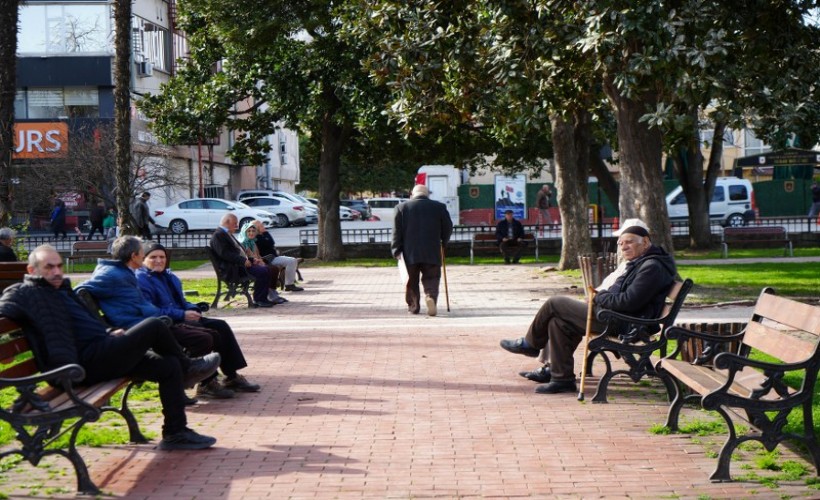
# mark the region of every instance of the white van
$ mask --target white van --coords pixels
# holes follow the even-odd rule
[[[380,220],[392,220],[394,216],[394,210],[396,206],[408,200],[407,198],[386,197],[384,198],[373,198],[365,200],[370,208],[372,216],[376,217]]]
[[[726,227],[744,226],[748,222],[755,219],[757,209],[753,189],[750,180],[733,177],[721,177],[717,179],[710,205],[709,213],[711,221],[717,221]],[[688,205],[681,186],[678,186],[666,196],[668,214],[671,221],[688,220]]]

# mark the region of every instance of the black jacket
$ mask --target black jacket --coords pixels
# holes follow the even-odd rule
[[[269,231],[265,231],[264,233],[260,233],[256,235],[255,241],[261,257],[266,257],[269,255],[276,257],[278,254],[275,248],[275,242],[272,237]]]
[[[0,262],[15,262],[19,260],[17,256],[12,248],[2,244],[0,244]]]
[[[597,306],[632,316],[643,318],[657,318],[661,312],[664,304],[665,298],[673,283],[676,275],[676,269],[673,257],[665,252],[662,248],[652,245],[643,255],[629,264],[626,272],[620,281],[620,288],[617,292],[605,291],[600,292],[594,297],[594,302]]]
[[[235,282],[247,279],[248,274],[244,264],[248,259],[247,255],[241,247],[237,240],[230,235],[221,228],[217,228],[210,241],[210,246],[217,258],[220,274],[229,282]]]
[[[397,257],[401,252],[406,265],[423,264],[441,265],[441,252],[440,247],[448,242],[452,232],[453,226],[452,221],[446,207],[443,203],[420,196],[398,205],[395,210],[395,214],[391,248],[392,256]]]
[[[66,364],[80,363],[73,334],[71,317],[59,290],[40,277],[27,275],[22,283],[16,283],[5,289],[0,299],[0,315],[8,317],[21,325],[35,355],[35,360],[40,370],[45,371],[57,368]],[[67,290],[78,302],[78,307],[83,307],[71,289],[70,282],[67,278],[63,283],[60,290]]]
[[[501,220],[498,224],[496,228],[495,237],[496,235],[497,244],[500,244],[504,238],[508,236],[509,224],[506,218]],[[513,219],[512,223],[513,229],[513,239],[520,239],[524,237],[524,233],[522,224],[517,220]]]

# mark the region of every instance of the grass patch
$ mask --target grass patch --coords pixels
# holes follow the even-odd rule
[[[730,258],[772,258],[783,257],[783,247],[778,248],[754,249],[749,248],[745,249],[738,248],[734,249],[730,247],[729,252]],[[685,259],[692,260],[722,259],[722,254],[720,249],[705,251],[695,251],[687,249],[683,249],[675,252],[675,258],[679,260]],[[797,247],[793,249],[794,257],[813,257],[820,256],[820,247]]]
[[[708,303],[743,300],[756,300],[763,288],[767,286],[773,287],[779,295],[790,297],[817,297],[817,263],[782,262],[778,263],[734,264],[716,266],[710,265],[699,266],[691,265],[682,265],[677,268],[681,277],[693,279],[695,285],[686,302],[704,302]]]

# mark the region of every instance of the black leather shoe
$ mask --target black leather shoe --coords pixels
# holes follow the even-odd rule
[[[577,388],[574,381],[553,381],[546,384],[542,384],[536,387],[535,392],[542,394],[553,394],[567,392],[577,392]]]
[[[543,366],[539,368],[532,371],[523,371],[519,372],[519,375],[527,379],[541,384],[551,382],[551,376],[549,367]]]
[[[519,338],[514,340],[506,339],[500,341],[500,346],[504,349],[510,352],[531,357],[538,357],[540,350],[532,347],[526,346],[523,338]]]
[[[302,291],[305,289],[302,287],[300,287],[294,284],[290,284],[285,286],[285,291],[290,291],[297,292]]]
[[[266,308],[273,307],[274,303],[265,300],[263,301],[256,302],[253,304],[257,307]]]

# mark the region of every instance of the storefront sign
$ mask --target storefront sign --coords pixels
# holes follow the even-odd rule
[[[68,127],[66,123],[60,122],[23,122],[14,124],[14,159],[63,158],[68,154]]]

